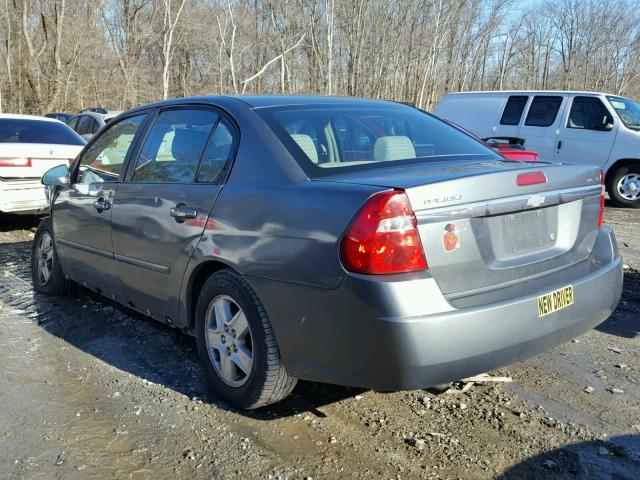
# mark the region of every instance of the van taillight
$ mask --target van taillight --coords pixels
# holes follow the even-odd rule
[[[376,194],[367,200],[363,207],[359,210],[342,238],[340,248],[341,260],[345,268],[349,271],[366,274],[390,274],[424,270],[428,268],[417,226],[417,221],[406,194],[403,190],[394,190]]]
[[[32,167],[31,158],[0,158],[0,167]]]
[[[605,175],[603,170],[601,168],[600,173],[600,182],[601,186],[600,201],[600,208],[598,222],[598,228],[600,229],[603,225],[604,220],[605,200]]]

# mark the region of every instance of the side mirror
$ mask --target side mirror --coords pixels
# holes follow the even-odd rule
[[[68,166],[63,164],[54,167],[45,172],[41,180],[42,184],[49,186],[60,186],[69,185],[70,182]]]
[[[610,131],[612,130],[614,126],[613,121],[614,120],[607,115],[605,115],[602,119],[602,121],[599,130],[604,131]]]

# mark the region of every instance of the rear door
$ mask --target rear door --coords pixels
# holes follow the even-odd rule
[[[131,153],[134,140],[141,130],[146,114],[139,114],[124,119],[113,125],[84,151],[75,166],[70,185],[62,189],[56,198],[52,218],[57,251],[66,274],[79,283],[120,301],[124,300],[116,272],[111,239],[111,207],[115,193],[124,175],[124,166]]]
[[[576,95],[571,100],[571,104],[565,116],[556,145],[555,160],[568,163],[585,163],[602,167],[606,164],[614,144],[618,125],[613,114],[607,107],[600,98],[593,96],[584,96]]]
[[[216,111],[208,108],[174,108],[160,109],[128,172],[126,180],[119,186],[113,207],[113,245],[118,274],[124,286],[129,304],[134,308],[162,321],[176,320],[178,313],[178,300],[182,277],[189,259],[202,234],[236,144],[237,134],[232,122]]]
[[[537,152],[541,161],[553,161],[555,154],[558,139],[558,135],[564,109],[568,99],[562,95],[535,95],[530,102],[523,125],[521,127],[517,136],[524,138],[526,140],[525,145],[528,150]]]

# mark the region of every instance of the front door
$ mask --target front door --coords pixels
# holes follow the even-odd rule
[[[525,139],[525,149],[537,152],[542,161],[553,161],[555,153],[558,137],[558,132],[566,102],[566,97],[559,95],[536,95],[530,102],[524,123],[520,128],[517,136]]]
[[[561,127],[556,148],[555,160],[568,163],[585,163],[603,167],[607,162],[614,144],[617,128],[615,117],[598,97],[588,96],[574,96],[566,118]]]
[[[123,168],[130,153],[132,142],[144,119],[145,113],[124,119],[113,125],[84,151],[73,169],[70,185],[62,189],[56,199],[52,219],[57,252],[66,275],[79,283],[119,301],[123,300],[122,290],[116,272],[111,239],[112,202],[124,173]]]
[[[230,122],[211,109],[191,108],[162,109],[157,115],[135,161],[131,163],[126,180],[119,186],[113,205],[113,243],[117,270],[123,284],[129,304],[134,308],[159,320],[175,323],[177,318],[180,287],[187,264],[203,232],[209,214],[219,191],[222,178],[234,145],[235,131]]]

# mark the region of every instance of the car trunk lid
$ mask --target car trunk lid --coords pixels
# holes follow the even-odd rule
[[[496,161],[495,162],[435,164],[397,168],[377,169],[327,177],[320,180],[361,183],[405,189],[417,219],[419,231],[430,271],[445,296],[452,300],[493,290],[521,282],[534,282],[539,278],[587,259],[592,251],[597,232],[601,190],[599,169],[590,166]],[[531,173],[542,174],[546,182],[518,186],[518,176]]]
[[[41,178],[44,173],[51,168],[61,164],[65,164],[69,165],[81,150],[83,146],[70,145],[15,143],[0,143],[0,178],[7,179],[36,179]]]

